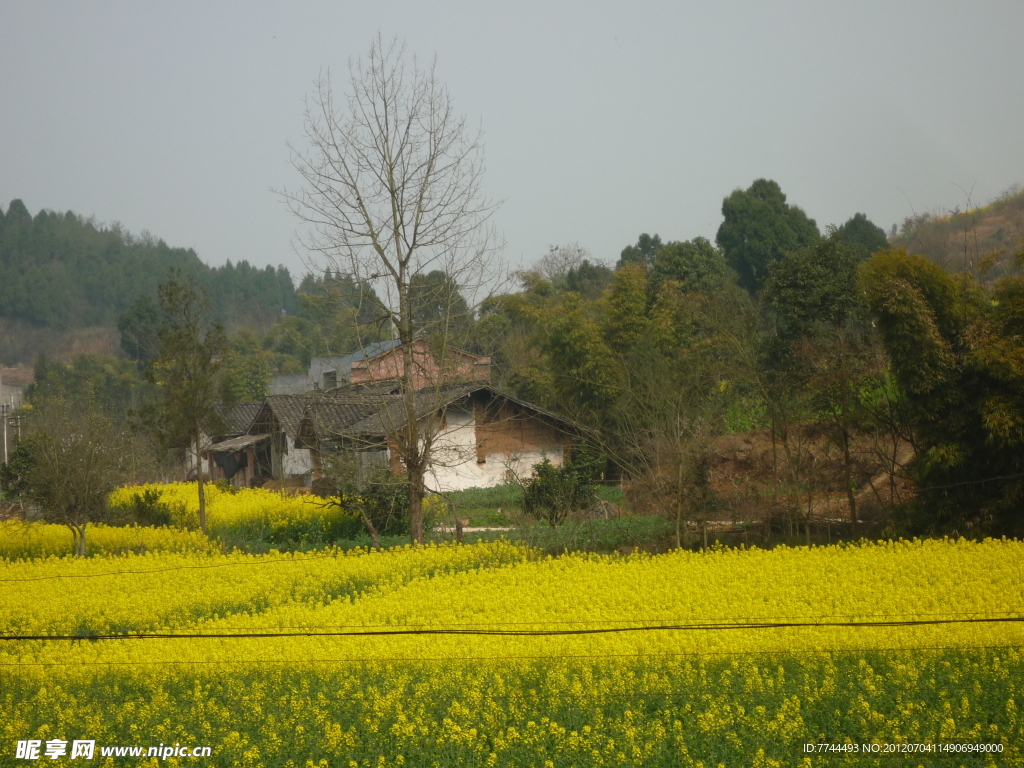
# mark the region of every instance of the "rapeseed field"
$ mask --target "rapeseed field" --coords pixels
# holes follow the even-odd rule
[[[1024,543],[939,540],[823,547],[620,556],[581,554],[552,557],[506,542],[371,552],[326,550],[262,555],[169,552],[138,555],[0,561],[0,635],[36,638],[0,641],[0,764],[18,764],[13,751],[18,740],[89,739],[101,744],[190,744],[211,746],[212,757],[136,758],[132,765],[318,766],[676,766],[901,765],[1020,765],[1024,728],[1018,710],[1024,676],[1024,576]],[[807,744],[928,743],[986,744],[999,752],[963,756],[812,753]],[[122,765],[125,758],[96,757],[95,764]],[[49,763],[78,765],[66,755]]]

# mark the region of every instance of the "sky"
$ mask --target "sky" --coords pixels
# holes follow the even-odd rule
[[[1024,4],[1020,2],[658,2],[287,2],[6,2],[0,3],[0,207],[20,197],[33,214],[40,209],[68,210],[191,249],[210,265],[246,260],[258,266],[285,264],[296,278],[316,264],[298,243],[299,224],[275,191],[301,183],[290,161],[289,141],[302,147],[304,99],[322,70],[344,85],[349,61],[366,53],[376,34],[400,38],[420,59],[436,58],[439,77],[470,124],[483,128],[486,150],[485,195],[503,203],[493,220],[506,241],[504,256],[511,268],[533,264],[553,245],[577,242],[608,264],[642,232],[659,233],[663,240],[715,239],[723,197],[761,177],[770,178],[823,229],[861,212],[886,230],[909,215],[982,205],[1024,179]]]

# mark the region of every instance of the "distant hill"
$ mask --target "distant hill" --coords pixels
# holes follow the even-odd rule
[[[957,210],[943,216],[922,214],[906,218],[899,234],[892,239],[892,245],[906,246],[910,252],[924,254],[937,263],[953,271],[968,269],[991,280],[1014,271],[1013,256],[1024,248],[1024,191],[1017,185],[986,206],[961,212]]]
[[[171,268],[193,276],[211,296],[216,316],[230,328],[244,326],[266,329],[284,312],[293,313],[298,307],[294,283],[286,267],[258,269],[245,261],[220,267],[208,267],[191,249],[175,248],[147,234],[138,237],[118,226],[103,226],[72,212],[58,213],[41,209],[33,218],[21,200],[13,200],[5,212],[0,206],[0,334],[0,363],[13,364],[25,361],[42,349],[69,350],[80,343],[82,336],[105,336],[103,332],[94,330],[84,333],[82,329],[103,329],[116,338],[116,319],[140,296],[156,297],[158,284],[166,280]]]

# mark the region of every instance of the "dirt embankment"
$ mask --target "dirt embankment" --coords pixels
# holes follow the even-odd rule
[[[773,440],[769,431],[761,430],[716,438],[711,445],[710,483],[723,518],[737,520],[760,520],[771,514],[797,506],[814,519],[849,520],[849,500],[846,488],[844,456],[840,446],[819,430],[805,429],[791,434],[789,441]],[[911,487],[902,470],[914,455],[908,443],[883,440],[880,436],[858,435],[851,445],[851,465],[855,500],[859,514],[904,500],[911,494]]]

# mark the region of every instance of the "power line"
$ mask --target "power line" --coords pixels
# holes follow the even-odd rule
[[[563,625],[578,626],[616,624],[651,624],[667,621],[664,617],[654,618],[634,617],[626,619],[603,619],[554,621],[542,619],[531,621],[501,621],[445,622],[441,624],[417,623],[356,624],[340,625],[333,624],[277,625],[259,626],[264,630],[279,630],[294,629],[299,630],[336,629],[340,626],[360,628],[381,628],[410,627],[429,628],[511,626],[540,626]],[[957,617],[986,618],[997,614],[980,611],[959,612],[946,611],[921,613],[894,613],[820,614],[806,614],[783,616],[735,616],[713,617],[705,619],[705,623],[763,622],[767,621],[778,622],[799,619],[819,620],[832,619],[848,619],[889,618],[894,619],[930,617],[938,618]],[[222,631],[230,630],[247,631],[256,627],[250,626],[219,626],[215,628]],[[1013,611],[1001,613],[1015,618],[1021,612]],[[183,628],[165,630],[171,632],[192,628]]]
[[[544,619],[529,621],[488,621],[398,624],[394,623],[365,623],[340,625],[334,624],[217,626],[216,630],[246,632],[258,628],[264,630],[308,630],[349,628],[361,629],[386,628],[390,629],[403,628],[439,629],[473,627],[570,626],[621,624],[655,625],[659,622],[674,621],[663,617],[650,618],[640,617],[622,619],[606,618],[602,619],[553,621]],[[814,626],[820,626],[822,620],[850,619],[862,621],[866,619],[889,619],[900,621],[908,618],[919,619],[923,617],[946,619],[950,617],[968,617],[974,619],[1020,618],[1021,611],[1008,611],[997,614],[979,611],[903,613],[809,614],[781,616],[727,616],[711,617],[691,624],[697,624],[775,623],[804,619],[810,620]],[[182,627],[164,630],[168,633],[192,631],[195,627]],[[74,635],[75,638],[89,639],[88,635]],[[677,618],[673,623],[686,623]],[[306,632],[297,633],[305,637]]]
[[[241,633],[221,632],[178,634],[166,632],[154,633],[91,635],[0,635],[0,641],[77,641],[173,639],[264,639],[292,638],[408,636],[434,635],[524,637],[569,636],[658,631],[703,631],[849,627],[855,628],[925,626],[957,624],[998,623],[1024,623],[1024,617],[982,617],[983,618],[895,620],[886,621],[766,622],[674,624],[647,626],[606,627],[583,629],[467,629],[449,628],[385,629],[345,629],[328,632],[250,632]]]

